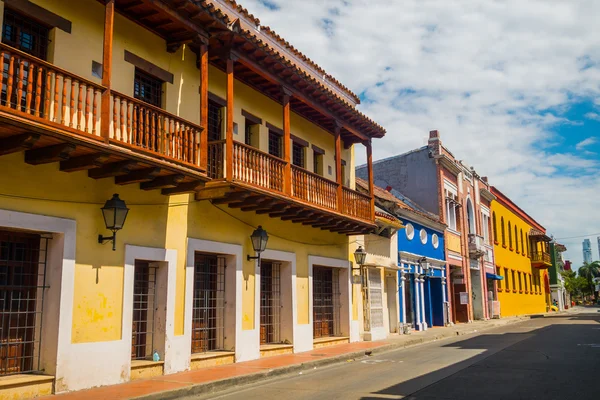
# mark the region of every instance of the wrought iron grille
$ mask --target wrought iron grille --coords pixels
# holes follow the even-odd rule
[[[320,267],[316,266],[313,269],[313,329],[315,338],[334,336],[340,334],[340,298],[339,275],[339,270],[335,268]]]
[[[191,353],[199,353],[224,349],[225,303],[225,273],[226,263],[225,257],[213,254],[197,253],[195,255],[193,308]]]
[[[294,165],[303,168],[305,167],[305,147],[297,143],[293,142],[292,152],[293,164]]]
[[[134,78],[134,97],[137,99],[158,107],[162,107],[162,87],[164,82],[136,68]]]
[[[269,137],[268,146],[269,154],[280,158],[282,157],[282,136],[271,130],[269,130]]]
[[[25,16],[6,8],[4,11],[4,17],[2,33],[2,42],[41,59],[46,60],[47,56],[47,51],[49,40],[49,28]]]
[[[41,235],[9,231],[0,231],[0,375],[8,375],[40,371],[40,354],[42,343],[42,322],[46,273],[47,251],[49,238]]]
[[[214,102],[210,101],[208,103],[208,141],[216,141],[221,140],[222,123],[223,119],[222,111],[223,107]]]
[[[261,281],[260,314],[260,340],[261,344],[276,343],[280,343],[281,303],[281,288],[280,284],[281,264],[276,262],[266,261],[261,261],[260,277]]]
[[[152,266],[148,261],[135,261],[134,281],[133,308],[132,347],[132,360],[144,360],[152,357],[154,346],[154,318],[156,307],[156,280],[158,267]]]

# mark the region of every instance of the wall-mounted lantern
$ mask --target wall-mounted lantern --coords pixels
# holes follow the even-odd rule
[[[253,256],[247,255],[247,261],[254,260],[260,260],[260,254],[266,249],[267,243],[269,238],[266,231],[259,225],[257,229],[253,231],[252,235],[250,236],[252,243],[253,248],[257,256]]]
[[[356,264],[360,266],[358,268],[352,267],[352,270],[360,270],[365,263],[367,254],[365,250],[360,245],[354,253],[354,257]]]
[[[112,241],[113,245],[112,250],[115,251],[116,249],[115,243],[116,239],[116,232],[123,228],[129,210],[127,207],[125,202],[119,198],[119,194],[114,194],[112,198],[107,201],[101,209],[105,223],[106,229],[112,231],[114,235],[106,237],[102,235],[98,235],[98,243],[102,244],[107,241]]]

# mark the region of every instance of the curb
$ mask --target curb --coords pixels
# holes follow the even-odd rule
[[[394,350],[411,347],[453,337],[467,335],[530,320],[532,316],[522,316],[500,323],[496,323],[462,331],[451,330],[429,337],[419,337],[398,343],[392,343],[371,349],[356,351],[328,358],[301,363],[246,375],[227,378],[207,383],[196,384],[176,389],[153,393],[132,398],[136,400],[165,400],[202,395],[223,391],[234,386],[250,384],[288,374],[341,363],[365,357],[367,352],[371,355],[383,353]]]

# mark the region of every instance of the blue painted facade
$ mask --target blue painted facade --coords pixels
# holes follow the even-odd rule
[[[445,265],[445,247],[443,230],[429,227],[410,218],[411,212],[405,212],[398,216],[406,227],[398,232],[399,266],[403,268],[399,273],[399,282],[402,282],[403,290],[399,291],[400,311],[400,322],[409,325],[418,330],[424,330],[432,326],[444,326],[444,309],[447,296],[445,281],[446,270]],[[426,261],[419,263],[424,257]],[[436,225],[432,220],[432,226]],[[433,245],[437,240],[437,246]]]

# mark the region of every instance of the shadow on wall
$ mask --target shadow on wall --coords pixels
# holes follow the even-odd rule
[[[592,328],[596,329],[600,327],[600,315],[590,314],[568,318],[558,316],[550,317],[566,319],[564,323],[540,328],[522,333],[486,334],[443,346],[462,349],[485,350],[478,355],[449,366],[386,388],[361,398],[362,400],[393,399],[405,398],[412,400],[457,399],[465,400],[476,399],[531,399],[598,398],[591,396],[592,388],[597,386],[597,374],[589,373],[591,367],[598,366],[600,351],[589,344],[600,343],[600,333],[594,334]],[[517,343],[503,349],[498,344],[517,341]],[[595,324],[582,323],[571,324],[567,321],[595,321]],[[556,338],[564,338],[566,345],[557,346]],[[570,395],[565,397],[565,391]]]

